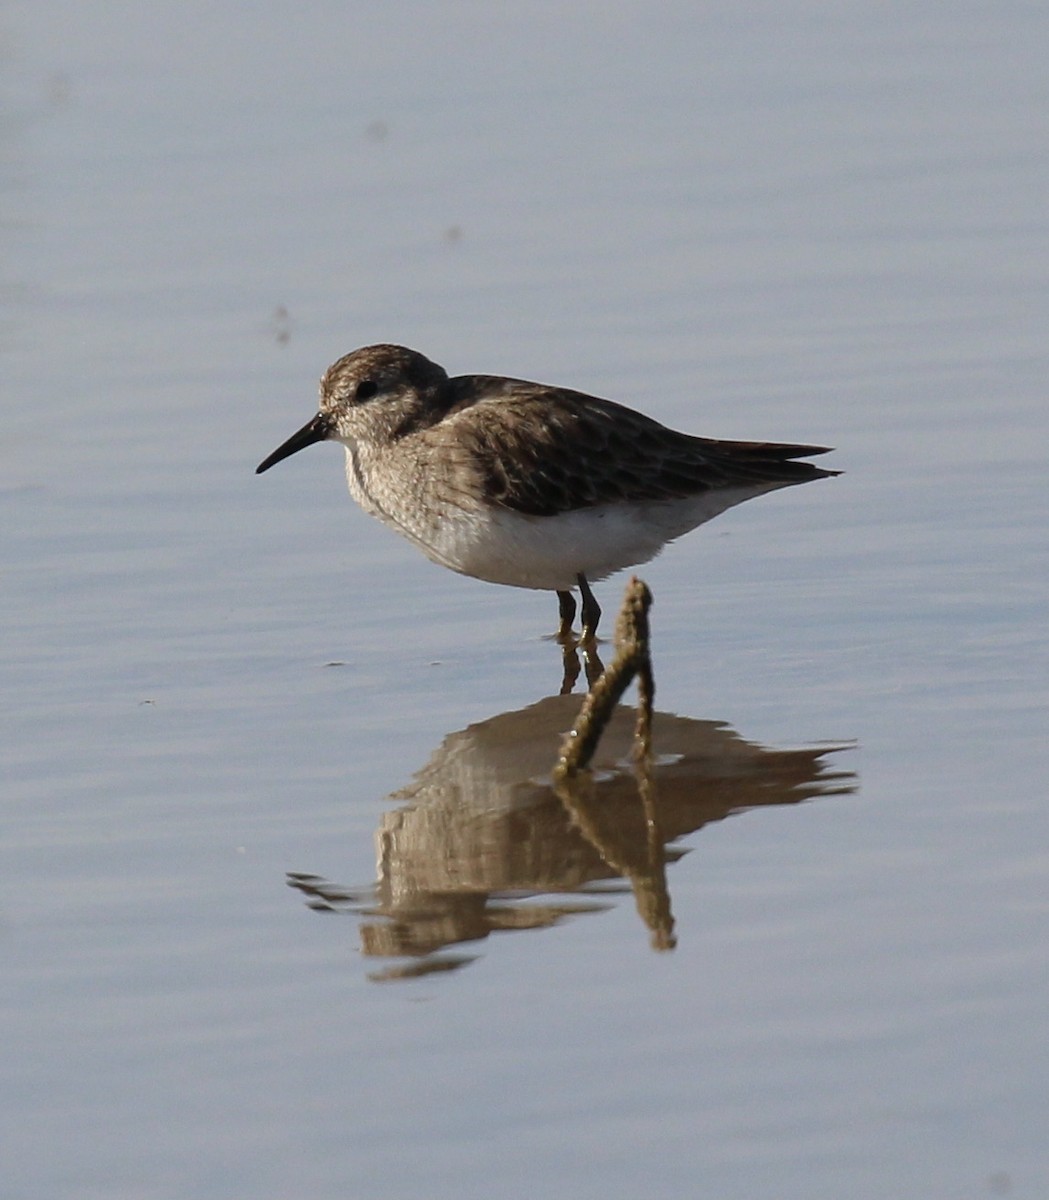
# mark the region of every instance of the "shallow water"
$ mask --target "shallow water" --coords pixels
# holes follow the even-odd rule
[[[827,9],[487,9],[467,4],[355,13],[159,4],[97,13],[63,3],[0,8],[0,295],[3,756],[0,929],[5,1197],[478,1196],[1042,1196],[1046,1193],[1047,813],[1046,269],[1047,95],[1041,10]],[[662,856],[640,819],[622,746],[605,748],[595,810],[569,815],[552,800],[542,767],[569,723],[552,596],[486,586],[437,569],[351,505],[335,448],[309,450],[258,480],[253,466],[313,413],[315,378],[335,356],[374,339],[407,342],[450,368],[551,380],[609,396],[702,435],[822,442],[846,475],[734,509],[651,563]],[[598,588],[610,613],[625,579]]]

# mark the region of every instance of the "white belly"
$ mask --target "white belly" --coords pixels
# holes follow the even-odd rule
[[[727,491],[712,497],[698,497],[666,504],[601,506],[550,517],[533,517],[502,509],[489,509],[483,518],[459,527],[452,521],[440,534],[438,553],[429,552],[431,557],[460,572],[492,582],[537,589],[568,590],[576,586],[576,576],[583,573],[592,583],[624,568],[647,562],[660,553],[664,545],[736,504],[756,494],[753,490],[739,490],[734,494]]]
[[[640,505],[618,504],[582,509],[555,516],[533,516],[483,504],[463,506],[463,498],[439,497],[378,487],[374,473],[364,478],[351,449],[347,446],[347,477],[351,493],[366,510],[398,531],[434,561],[457,572],[494,583],[543,590],[569,590],[575,587],[577,574],[583,573],[592,583],[618,570],[651,560],[670,541],[733,506],[777,486],[729,488],[681,500]]]

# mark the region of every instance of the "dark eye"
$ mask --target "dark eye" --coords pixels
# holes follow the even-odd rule
[[[355,400],[359,402],[365,401],[375,396],[378,391],[378,384],[373,380],[367,379],[360,382],[357,386],[355,393]]]

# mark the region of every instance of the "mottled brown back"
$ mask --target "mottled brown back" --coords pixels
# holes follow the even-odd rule
[[[653,502],[677,500],[719,488],[785,486],[837,474],[794,459],[825,453],[823,446],[722,441],[691,436],[670,430],[650,418],[615,403],[569,390],[496,377],[467,376],[450,379],[442,397],[444,412],[430,434],[459,441],[490,503],[537,517],[617,502]],[[470,410],[469,420],[456,420]]]

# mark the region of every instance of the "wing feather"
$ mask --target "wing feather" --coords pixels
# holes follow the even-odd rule
[[[573,391],[513,380],[473,376],[451,380],[451,404],[431,434],[457,443],[488,503],[538,517],[616,502],[667,502],[726,487],[785,486],[839,473],[794,460],[827,452],[825,446],[723,441],[696,437],[670,430],[649,417],[615,403]]]

